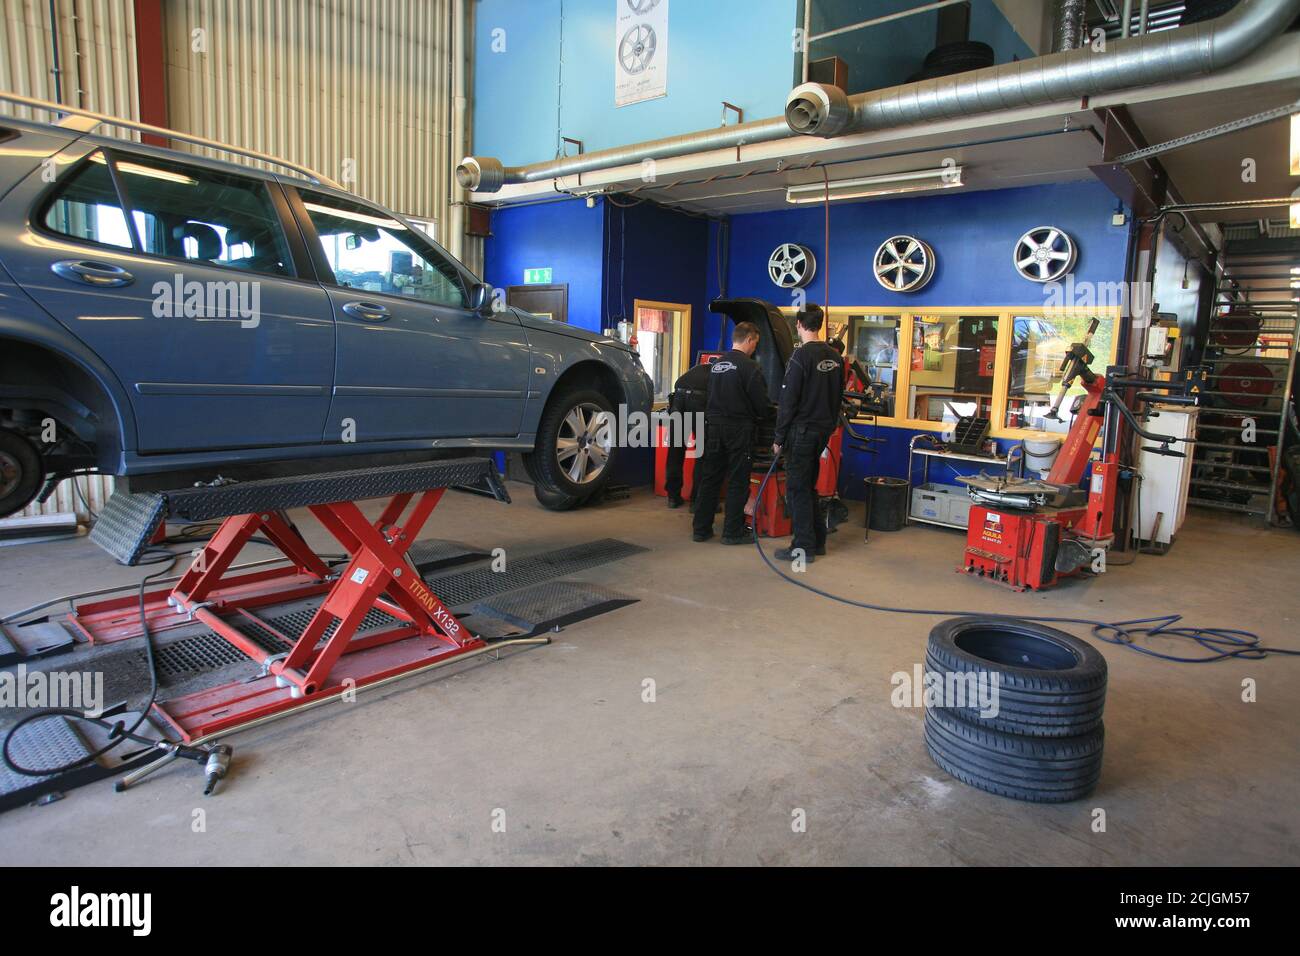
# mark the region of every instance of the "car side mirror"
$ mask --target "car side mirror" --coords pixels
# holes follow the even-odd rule
[[[484,282],[473,283],[470,289],[470,307],[474,312],[485,313],[491,311],[493,299],[493,288]]]

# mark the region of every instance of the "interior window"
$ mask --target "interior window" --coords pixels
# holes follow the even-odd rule
[[[936,422],[955,422],[961,417],[991,418],[998,321],[996,316],[918,315],[914,316],[909,384],[909,415],[914,420]]]
[[[52,231],[78,239],[129,249],[132,244],[126,221],[111,176],[100,152],[91,156],[94,161],[83,164],[70,175],[47,206],[43,219],[45,226]]]
[[[683,340],[684,311],[636,305],[636,330],[638,354],[643,366],[654,382],[654,402],[666,403],[677,379],[685,370],[686,358]]]
[[[179,164],[134,158],[114,160],[133,210],[133,218],[142,249],[150,254],[205,263],[261,273],[291,275],[289,251],[265,181]],[[102,156],[95,165],[103,167]]]
[[[1082,341],[1093,315],[1051,315],[1042,316],[1017,316],[1013,318],[1012,347],[1005,426],[1063,433],[1068,432],[1071,422],[1068,412],[1075,397],[1085,392],[1082,382],[1077,380],[1062,403],[1061,421],[1047,419],[1059,383],[1063,358],[1072,344]],[[1104,374],[1113,350],[1114,320],[1112,316],[1102,316],[1089,346],[1095,357],[1090,367],[1095,373]]]
[[[435,304],[465,309],[468,304],[458,270],[420,237],[400,222],[371,207],[318,194],[304,193],[303,199],[338,285],[376,293],[411,297]]]
[[[885,387],[882,392],[883,412],[884,417],[895,417],[895,409],[899,353],[900,318],[894,315],[852,315],[850,319],[850,337],[849,354],[857,359],[866,370],[874,383],[883,383]]]

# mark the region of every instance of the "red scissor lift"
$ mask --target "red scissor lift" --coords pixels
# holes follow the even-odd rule
[[[144,594],[144,615],[152,632],[199,621],[261,666],[262,675],[249,682],[234,682],[153,705],[156,715],[188,744],[360,687],[426,668],[437,662],[488,646],[469,631],[429,588],[405,555],[449,486],[486,484],[499,499],[509,500],[490,459],[462,458],[377,469],[363,469],[287,479],[270,479],[144,495],[115,495],[97,525],[98,543],[125,563],[134,563],[147,542],[168,517],[195,522],[223,518],[219,530],[196,555],[193,564],[173,587]],[[94,644],[117,641],[141,635],[139,598],[132,596],[78,606],[68,622]],[[307,628],[295,639],[281,633],[256,613],[259,608],[323,594]],[[346,560],[327,565],[310,547],[285,514],[288,508],[306,508],[346,551]],[[291,562],[287,566],[232,575],[229,569],[253,536],[265,537]],[[394,620],[391,626],[357,632],[365,616],[376,609]],[[377,519],[366,518],[356,501],[384,497],[390,499]],[[272,654],[250,634],[269,633],[291,649]]]

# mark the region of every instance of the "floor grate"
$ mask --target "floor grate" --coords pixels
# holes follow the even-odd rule
[[[487,567],[425,578],[431,589],[446,605],[453,607],[475,603],[493,595],[527,586],[545,583],[569,574],[616,561],[649,550],[643,547],[614,539],[602,539],[597,541],[506,562],[506,571],[497,572]]]

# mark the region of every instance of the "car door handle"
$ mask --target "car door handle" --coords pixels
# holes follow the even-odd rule
[[[352,301],[342,306],[343,311],[353,317],[364,321],[373,322],[385,321],[390,315],[389,311],[384,305],[359,301]]]
[[[118,287],[125,286],[133,282],[134,276],[123,268],[110,264],[87,260],[61,260],[51,264],[51,270],[57,275],[65,279],[99,287]]]

